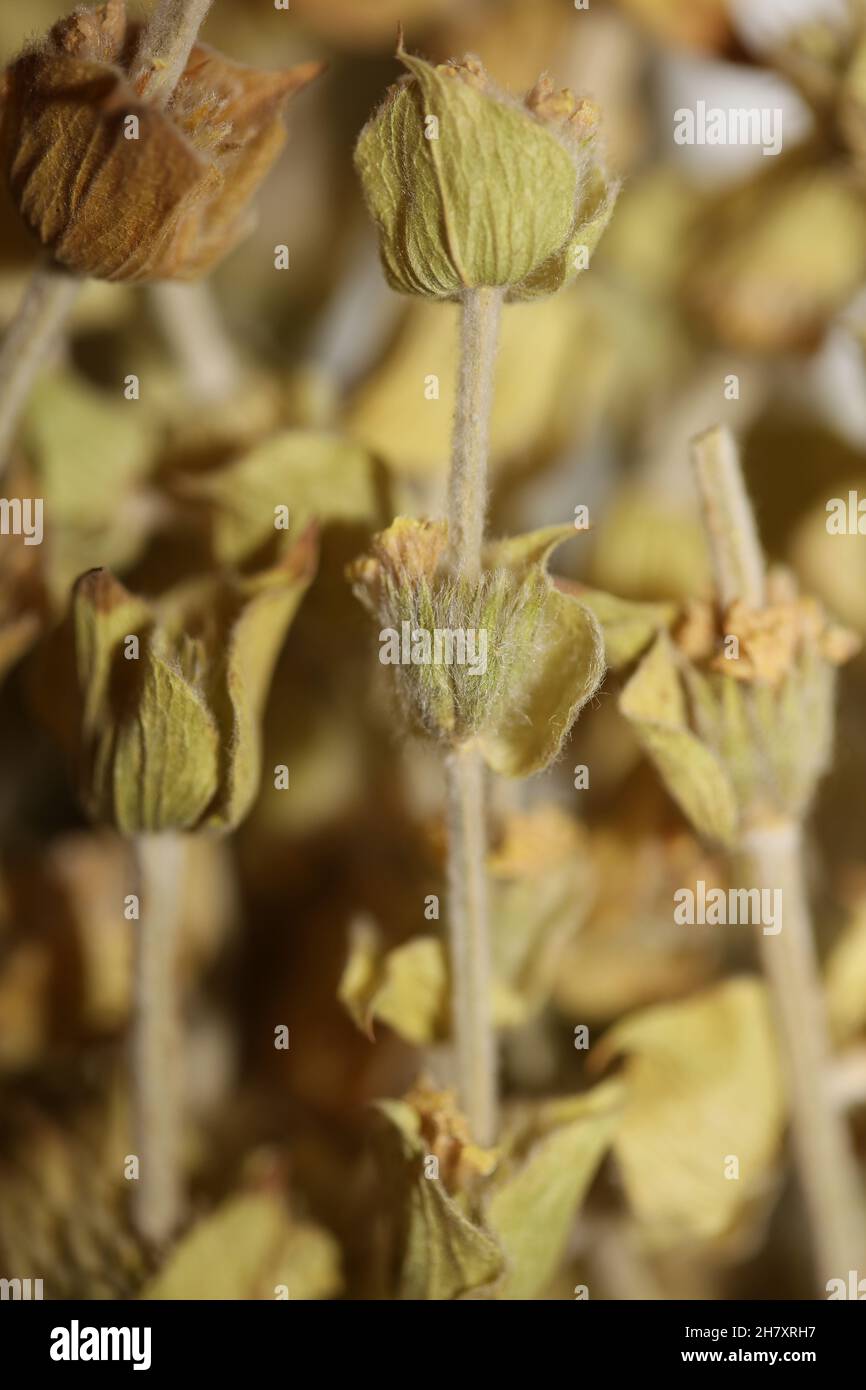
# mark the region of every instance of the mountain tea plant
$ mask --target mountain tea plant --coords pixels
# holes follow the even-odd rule
[[[1,1297],[98,1300],[792,1300],[866,1297],[866,413],[866,9],[820,5],[806,23],[770,0],[762,23],[740,1],[413,0],[352,6],[345,0],[112,0],[86,8],[39,0],[1,18],[0,409],[0,1281]]]

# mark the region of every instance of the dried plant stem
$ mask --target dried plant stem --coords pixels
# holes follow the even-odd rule
[[[180,1147],[181,1142],[180,1029],[177,971],[177,941],[183,889],[184,840],[177,834],[140,835],[136,841],[140,878],[141,915],[137,932],[132,1070],[135,1144],[139,1162],[139,1180],[134,1190],[133,1220],[140,1235],[157,1245],[171,1239],[181,1218]]]
[[[132,73],[132,81],[147,98],[149,103],[161,106],[168,106],[187,63],[190,53],[213,0],[159,0],[142,36]]]
[[[489,425],[493,396],[493,377],[502,301],[502,290],[482,288],[465,291],[462,301],[457,395],[447,507],[451,566],[469,580],[477,580],[481,566],[481,554],[487,498],[487,466],[489,447]]]
[[[803,871],[802,829],[792,821],[784,821],[749,831],[742,842],[744,869],[750,887],[781,889],[782,929],[776,935],[759,934],[761,960],[775,1011],[789,1090],[793,1144],[811,1227],[817,1275],[822,1289],[830,1278],[847,1278],[849,1270],[862,1266],[866,1232],[859,1174],[842,1109],[834,1098],[831,1083],[831,1047]]]
[[[81,280],[53,266],[44,266],[35,271],[28,285],[21,303],[5,334],[0,351],[0,473],[5,466],[20,414],[37,376],[49,358],[68,314],[81,287]]]
[[[202,403],[215,403],[233,395],[242,381],[243,370],[233,344],[227,333],[208,284],[203,282],[189,284],[166,282],[154,286],[151,292],[153,304],[162,329],[184,374],[189,394]]]
[[[763,556],[751,505],[745,488],[736,445],[730,430],[715,427],[693,441],[693,459],[699,486],[706,529],[710,540],[719,602],[724,611],[737,597],[753,607],[761,607],[765,600],[765,572]]]
[[[486,876],[487,822],[483,763],[477,750],[469,744],[452,752],[447,759],[448,917],[453,1019],[460,1098],[475,1139],[482,1145],[494,1142],[497,1124],[496,1046],[491,1003],[491,963]],[[461,311],[460,356],[448,499],[449,560],[454,571],[471,584],[480,579],[486,501],[489,424],[493,395],[493,376],[502,298],[499,289],[478,289],[465,292]]]
[[[496,1131],[496,1047],[491,1008],[491,969],[486,875],[486,825],[483,763],[476,749],[468,746],[454,751],[447,760],[448,893],[448,913],[450,960],[452,984],[452,1014],[456,1043],[460,1096],[474,1139],[483,1146],[493,1143]]]
[[[792,1135],[799,1175],[809,1215],[816,1267],[822,1285],[831,1277],[845,1278],[861,1259],[866,1240],[858,1173],[841,1108],[833,1098],[830,1068],[831,1047],[803,872],[802,827],[792,819],[748,826],[736,855],[748,886],[782,890],[782,929],[774,935],[759,933],[761,961],[775,1016],[790,1098]],[[731,432],[716,428],[694,441],[693,456],[712,553],[719,602],[723,610],[738,598],[758,608],[765,602],[765,563]]]

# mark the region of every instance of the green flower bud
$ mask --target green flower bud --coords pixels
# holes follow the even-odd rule
[[[590,102],[577,102],[569,91],[557,94],[543,77],[522,104],[495,89],[477,58],[436,66],[406,53],[400,44],[398,55],[411,74],[390,89],[383,105],[360,134],[355,159],[370,210],[378,226],[385,274],[392,288],[402,292],[436,298],[457,298],[466,288],[505,287],[513,299],[529,299],[554,292],[584,268],[609,219],[618,189],[606,179],[598,152],[598,114]]]
[[[444,563],[447,546],[447,525],[397,518],[389,529],[374,538],[371,554],[361,557],[348,570],[356,595],[381,623],[379,660],[394,667],[403,702],[426,732],[454,746],[475,739],[490,768],[505,775],[522,777],[544,768],[555,758],[580,708],[599,686],[604,670],[603,641],[597,620],[580,601],[555,589],[546,570],[547,557],[556,545],[575,534],[572,526],[554,527],[486,547],[480,581],[471,583],[453,574]]]
[[[315,563],[315,537],[310,531],[274,569],[249,579],[208,581],[175,591],[153,605],[131,594],[106,570],[92,570],[77,580],[73,602],[73,628],[81,704],[78,746],[82,799],[89,813],[127,835],[204,828],[229,831],[246,815],[258,789],[261,758],[260,723],[273,670],[284,636],[310,581]]]

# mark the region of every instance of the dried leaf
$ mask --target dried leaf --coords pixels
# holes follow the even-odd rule
[[[737,191],[707,219],[706,242],[698,250],[688,280],[688,297],[725,343],[751,351],[812,350],[820,340],[832,316],[855,294],[866,274],[866,214],[858,190],[834,169],[801,171],[782,182],[778,176]]]
[[[97,551],[105,567],[123,569],[133,563],[141,552],[155,516],[140,487],[156,456],[157,434],[151,418],[134,407],[117,402],[75,376],[61,373],[41,380],[32,391],[22,423],[23,444],[32,468],[36,492],[45,499],[46,531],[46,576],[56,605],[65,606],[71,585]]]
[[[609,1031],[591,1057],[602,1065],[615,1056],[625,1056],[626,1103],[613,1146],[629,1200],[649,1242],[660,1250],[728,1233],[746,1207],[766,1190],[779,1151],[786,1112],[783,1083],[765,987],[755,979],[740,976],[685,1002],[655,1007],[630,1016]],[[729,1177],[731,1159],[738,1161],[738,1178]]]
[[[502,1243],[507,1259],[506,1276],[496,1290],[497,1299],[522,1300],[538,1297],[553,1278],[565,1249],[575,1215],[621,1120],[625,1089],[615,1080],[573,1099],[548,1103],[536,1109],[506,1161],[497,1169],[484,1204],[484,1222]]]
[[[521,580],[521,606],[518,620],[512,623],[512,638],[519,654],[507,684],[491,708],[480,733],[479,746],[488,765],[503,776],[524,777],[547,767],[558,755],[582,706],[595,694],[604,676],[604,649],[600,626],[590,610],[577,600],[556,590],[545,570],[545,561],[557,544],[575,534],[572,527],[553,527],[496,544],[488,550],[486,562],[491,565],[505,565]]]
[[[394,473],[413,477],[444,473],[449,455],[457,374],[459,306],[414,299],[409,302],[397,334],[382,359],[352,397],[346,419],[347,428],[373,452],[382,456]],[[528,304],[503,307],[490,425],[490,458],[494,469],[501,459],[517,457],[548,437],[556,417],[564,384],[573,369],[573,349],[581,327],[580,306],[567,294]],[[427,400],[423,389],[433,375],[438,381],[438,397]],[[527,358],[536,365],[532,375],[526,372]]]
[[[641,743],[657,767],[669,791],[698,831],[723,844],[733,843],[738,822],[738,810],[733,785],[719,756],[703,744],[689,727],[687,703],[672,645],[667,635],[660,635],[624,689],[620,698],[620,710],[632,725]]]
[[[625,600],[595,589],[558,580],[557,587],[579,599],[596,617],[601,626],[604,640],[605,658],[608,666],[616,670],[632,662],[650,643],[660,630],[670,627],[677,612],[675,604],[645,603]]]
[[[387,952],[383,952],[380,932],[371,921],[363,918],[352,923],[349,953],[338,988],[338,997],[360,1029],[372,1038],[374,1020],[380,1020],[409,1042],[419,1046],[430,1043],[442,1036],[448,1001],[447,967],[442,943],[434,937],[417,937]]]
[[[93,571],[79,579],[72,605],[82,709],[79,748],[84,803],[92,814],[116,825],[124,834],[192,829],[204,824],[223,830],[234,827],[247,812],[258,787],[261,759],[261,717],[277,655],[298,605],[311,580],[315,559],[315,536],[308,534],[271,570],[241,581],[216,577],[166,595],[156,607],[133,597],[104,570]]]
[[[311,521],[374,524],[378,514],[372,458],[358,445],[341,435],[304,431],[286,431],[272,436],[215,473],[185,480],[184,491],[192,497],[206,501],[213,509],[213,549],[220,563],[238,565],[275,536],[276,508],[288,508],[289,530],[282,535],[300,536]]]
[[[491,908],[493,968],[493,1017],[498,1028],[522,1025],[548,1002],[565,947],[581,925],[595,890],[584,839],[577,823],[553,806],[542,806],[530,813],[507,818],[502,842],[488,860]],[[349,951],[338,988],[338,997],[359,1028],[372,1039],[374,1020],[387,1024],[409,1043],[419,1046],[447,1039],[450,1008],[449,972],[444,942],[438,937],[416,937],[386,952],[378,928],[367,918],[359,918],[352,924]]]
[[[425,1144],[422,1137],[421,1120],[415,1108],[405,1102],[383,1101],[378,1106],[389,1122],[396,1153],[396,1176],[405,1206],[405,1224],[397,1295],[403,1299],[439,1301],[486,1295],[503,1270],[503,1255],[495,1240],[467,1217],[456,1200],[447,1191],[442,1180],[424,1175]]]
[[[341,1281],[339,1248],[331,1235],[315,1225],[293,1222],[284,1204],[277,1197],[259,1192],[229,1198],[222,1206],[198,1223],[177,1246],[158,1275],[146,1285],[140,1296],[146,1300],[274,1300],[279,1286],[286,1286],[289,1299],[310,1300],[329,1298],[339,1292]]]
[[[727,884],[720,867],[690,833],[643,833],[603,828],[593,832],[583,852],[593,871],[597,889],[588,905],[588,916],[579,933],[565,946],[555,980],[555,1002],[562,1013],[570,1020],[614,1020],[631,1010],[682,996],[707,984],[720,965],[721,944],[716,936],[685,933],[673,920],[671,906],[676,889],[702,879],[713,887]]]
[[[239,610],[229,631],[220,683],[211,685],[213,706],[221,731],[221,776],[216,800],[209,810],[207,823],[218,828],[232,828],[245,817],[257,793],[261,771],[261,723],[274,668],[287,631],[312,579],[316,561],[315,535],[308,531],[276,567],[240,584]]]
[[[560,970],[565,948],[579,931],[595,897],[596,885],[584,835],[578,823],[554,806],[541,805],[530,812],[507,818],[502,839],[488,863],[494,981],[498,998],[494,1016],[500,1026],[525,1023],[547,1003]]]

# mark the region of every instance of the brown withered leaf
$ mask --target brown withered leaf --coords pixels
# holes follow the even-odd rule
[[[248,203],[273,163],[285,139],[282,115],[287,98],[317,74],[319,66],[311,63],[286,72],[263,72],[234,63],[199,43],[194,47],[168,110],[150,104],[134,88],[126,70],[138,31],[127,21],[124,0],[108,0],[102,7],[79,11],[55,25],[43,42],[24,51],[6,71],[2,127],[2,159],[14,200],[28,228],[57,262],[76,273],[108,280],[135,281],[196,277],[207,273],[249,230]]]

